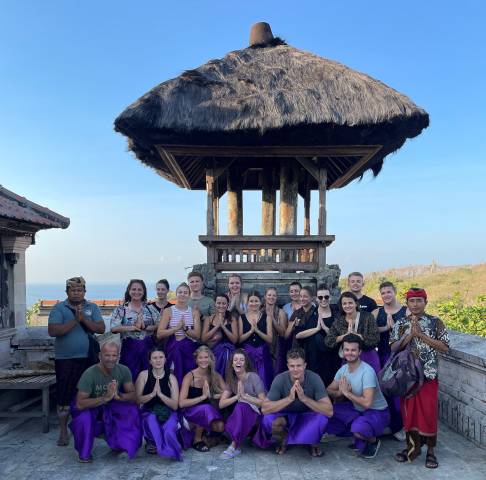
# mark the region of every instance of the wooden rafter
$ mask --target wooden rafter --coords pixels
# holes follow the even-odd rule
[[[303,157],[296,157],[297,160],[308,173],[318,182],[319,180],[319,171],[315,163],[311,160],[307,158]]]
[[[165,163],[171,172],[173,176],[177,179],[177,183],[182,187],[189,189],[191,189],[191,186],[186,176],[180,167],[173,154],[162,147],[157,145],[157,149],[162,159]]]

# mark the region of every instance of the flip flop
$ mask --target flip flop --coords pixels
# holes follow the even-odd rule
[[[323,452],[319,446],[309,446],[309,453],[311,457],[316,458],[322,457],[324,453]]]
[[[435,455],[431,453],[427,453],[426,456],[425,466],[426,468],[433,469],[438,468],[439,464],[438,465],[437,459]]]
[[[408,456],[408,450],[406,449],[403,450],[395,454],[395,460],[400,463],[404,463],[408,461],[409,461]]]
[[[193,448],[198,451],[201,452],[208,452],[209,450],[209,448],[204,441],[198,441],[193,444],[192,447]]]

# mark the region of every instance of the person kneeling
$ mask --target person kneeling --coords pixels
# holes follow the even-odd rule
[[[179,389],[176,377],[170,373],[163,350],[159,347],[154,347],[149,354],[149,361],[151,366],[148,370],[144,370],[137,376],[136,387],[138,403],[141,405],[143,434],[146,442],[146,452],[150,454],[156,454],[182,461],[182,448],[177,435],[180,428],[177,414]]]
[[[339,369],[333,381],[328,387],[328,394],[337,400],[344,399],[344,401],[334,403],[334,417],[329,421],[328,433],[343,436],[354,435],[354,444],[349,447],[356,450],[365,458],[374,458],[380,446],[380,441],[377,437],[381,435],[390,422],[390,415],[387,407],[387,403],[380,389],[377,377],[373,368],[365,362],[360,361],[362,338],[358,335],[351,333],[343,337],[343,353],[346,364]]]
[[[85,463],[92,461],[91,453],[95,437],[104,434],[107,443],[111,449],[124,451],[128,454],[129,458],[133,458],[141,444],[142,435],[139,411],[135,403],[136,399],[135,389],[132,380],[130,370],[125,366],[117,363],[119,358],[119,345],[114,342],[106,342],[101,348],[99,356],[100,362],[87,369],[82,375],[77,386],[78,391],[75,401],[71,406],[72,419],[70,426],[74,439],[74,444],[80,462]],[[119,391],[121,385],[124,392]]]
[[[333,408],[321,378],[315,373],[306,369],[305,354],[302,349],[290,349],[287,355],[287,363],[288,371],[277,375],[272,383],[266,399],[262,405],[263,418],[259,428],[253,439],[254,444],[264,448],[270,445],[273,437],[280,441],[275,453],[282,455],[286,452],[287,445],[298,444],[309,445],[309,452],[314,457],[323,456],[319,443],[328,423],[329,417],[333,416]]]

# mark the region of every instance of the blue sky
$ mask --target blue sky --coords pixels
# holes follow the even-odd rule
[[[156,175],[127,152],[125,139],[113,131],[113,119],[129,104],[158,83],[247,45],[251,23],[268,20],[274,32],[292,45],[338,61],[374,77],[405,94],[430,113],[431,125],[420,137],[407,142],[398,153],[389,156],[378,179],[369,177],[328,194],[328,232],[336,235],[336,242],[328,249],[328,263],[339,263],[344,273],[354,270],[371,271],[417,263],[461,264],[486,262],[485,245],[486,105],[485,5],[483,1],[442,2],[306,1],[186,2],[138,1],[0,1],[0,184],[72,219],[69,229],[40,232],[27,255],[28,282],[62,282],[66,277],[81,273],[91,282],[121,282],[139,276],[151,282],[160,277],[181,280],[187,266],[205,261],[205,252],[196,237],[205,231],[205,193],[180,189]],[[260,202],[257,194],[246,192],[244,233],[259,234]],[[225,200],[223,196],[220,222],[225,229]],[[313,196],[313,234],[316,230],[316,200]]]

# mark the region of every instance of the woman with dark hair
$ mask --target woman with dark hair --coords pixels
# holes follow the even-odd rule
[[[252,371],[250,360],[246,352],[242,349],[238,349],[232,354],[226,374],[226,387],[220,398],[219,405],[220,409],[229,407],[233,407],[233,411],[226,421],[225,429],[232,441],[229,447],[223,452],[222,457],[228,459],[235,457],[241,453],[240,446],[243,441],[250,433],[253,428],[257,426],[261,415],[259,409],[265,397],[265,388],[259,376]]]
[[[287,317],[283,309],[279,308],[277,302],[278,296],[276,288],[270,287],[265,290],[265,292],[262,309],[272,321],[273,331],[273,339],[271,351],[274,362],[274,372],[279,373],[286,369],[286,361],[287,343],[285,338],[285,334],[287,327]]]
[[[159,320],[159,315],[156,309],[152,306],[147,304],[147,291],[146,286],[143,280],[133,279],[129,283],[126,289],[124,297],[124,305],[116,307],[113,311],[110,319],[111,333],[120,333],[121,343],[120,363],[127,366],[130,370],[132,375],[132,379],[135,380],[141,370],[145,370],[149,368],[148,354],[155,344],[154,339],[154,332],[157,328]]]
[[[177,414],[179,391],[177,380],[170,372],[166,360],[165,354],[160,347],[154,347],[149,354],[150,369],[141,371],[135,383],[138,403],[141,407],[143,432],[146,443],[146,452],[150,454],[156,454],[182,461],[182,449],[176,434],[180,428]]]
[[[272,360],[270,352],[270,346],[272,345],[273,337],[272,319],[266,313],[261,311],[262,302],[260,292],[253,291],[248,294],[248,301],[246,313],[241,314],[239,318],[239,341],[244,350],[248,353],[252,360],[255,370],[263,381],[266,389],[269,388],[273,379],[273,373]]]
[[[299,299],[300,307],[294,310],[289,320],[285,336],[291,347],[293,344],[296,349],[295,340],[295,336],[298,330],[305,321],[304,316],[309,316],[315,314],[315,307],[312,302],[313,298],[313,292],[311,287],[305,286],[300,288],[299,293]]]
[[[360,356],[361,360],[371,365],[377,374],[380,372],[380,363],[376,348],[379,342],[380,337],[377,324],[375,319],[371,313],[364,311],[359,311],[359,306],[357,297],[351,292],[344,292],[339,299],[339,303],[340,313],[330,328],[325,340],[326,345],[330,348],[341,347],[344,336],[349,333],[354,333],[360,336],[363,342],[363,349]]]
[[[157,340],[167,339],[167,343],[165,349],[169,368],[173,371],[180,385],[185,374],[195,367],[193,354],[197,347],[197,342],[200,338],[200,319],[199,310],[189,308],[188,303],[190,296],[190,291],[189,286],[185,283],[181,283],[176,290],[176,304],[162,311],[161,319],[157,331]]]
[[[204,433],[215,432],[222,433],[224,429],[224,421],[220,413],[210,401],[219,399],[225,388],[224,380],[215,370],[215,361],[213,353],[207,346],[202,345],[193,353],[197,367],[184,376],[180,392],[179,403],[182,415],[194,433],[188,436],[184,434],[184,441],[186,449],[191,443],[193,448],[201,452],[209,452],[209,447],[204,438]]]
[[[298,326],[295,327],[295,338],[299,346],[304,349],[306,358],[307,368],[320,376],[326,387],[332,382],[337,371],[341,365],[341,360],[338,355],[338,350],[336,347],[331,349],[325,345],[325,340],[330,328],[334,322],[334,313],[330,306],[330,292],[326,285],[319,285],[317,293],[318,307],[316,308],[312,303],[308,302],[304,298],[305,305],[295,313],[302,318]]]
[[[215,366],[216,370],[221,376],[225,375],[226,369],[231,355],[235,349],[235,345],[238,340],[238,330],[237,319],[228,311],[229,299],[226,294],[218,294],[215,298],[215,305],[216,311],[214,315],[209,316],[204,319],[203,329],[201,337],[202,342],[207,344],[213,352],[215,357]]]
[[[159,313],[163,310],[171,307],[171,305],[167,298],[170,289],[169,282],[165,279],[160,279],[156,284],[156,290],[157,300],[149,303],[149,304],[156,308]]]

